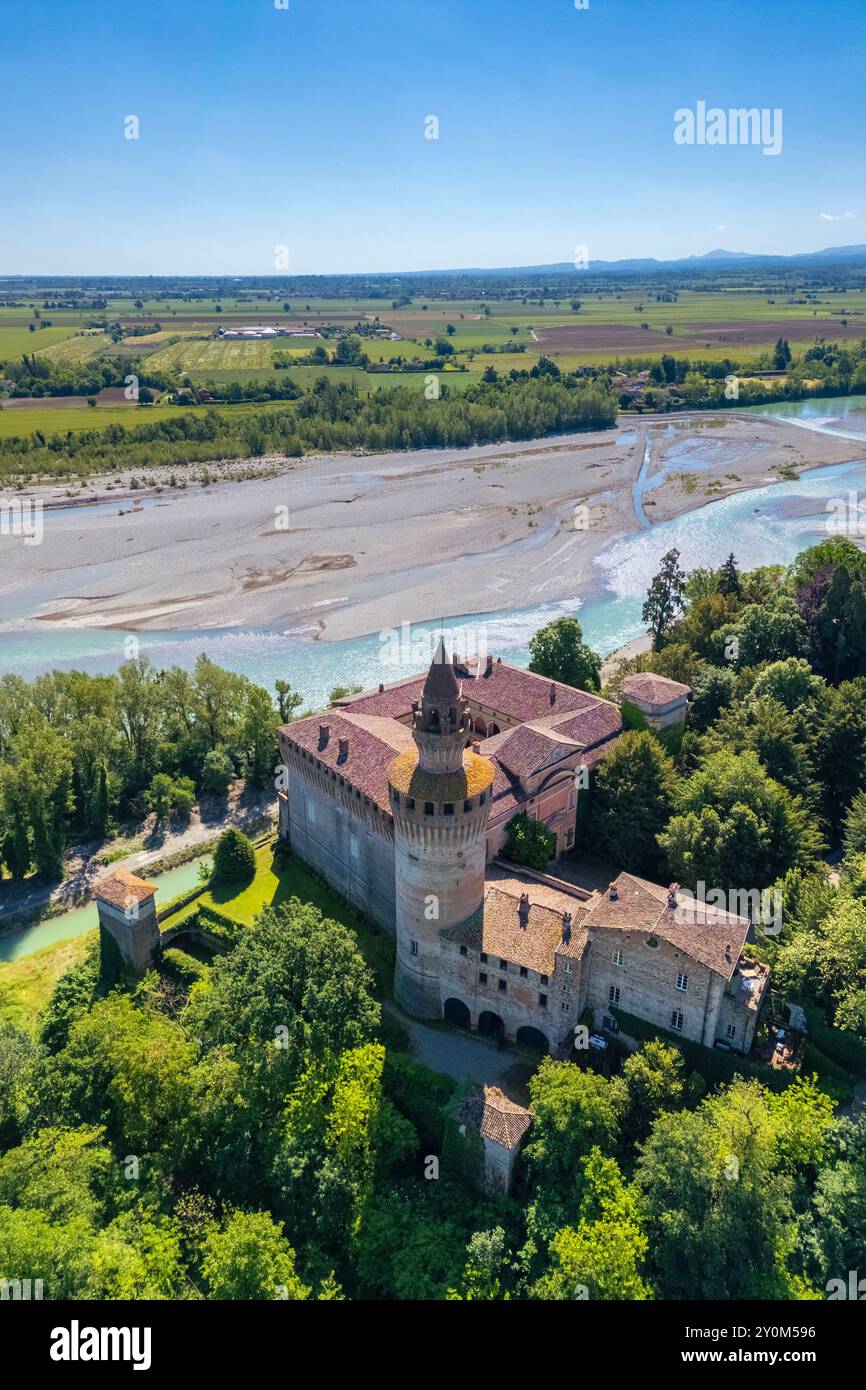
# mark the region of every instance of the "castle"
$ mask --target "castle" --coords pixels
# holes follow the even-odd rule
[[[648,672],[624,680],[622,710],[605,699],[490,658],[472,665],[447,656],[441,641],[428,673],[341,700],[326,712],[280,727],[279,738],[287,785],[280,793],[280,837],[344,896],[395,936],[395,999],[413,1017],[444,1020],[556,1054],[572,1047],[575,1025],[590,1012],[596,1033],[618,1032],[618,1011],[705,1045],[749,1052],[767,982],[766,972],[742,957],[749,921],[624,872],[603,892],[591,892],[551,873],[537,874],[499,860],[509,820],[521,811],[549,826],[560,857],[574,845],[577,799],[593,768],[617,742],[627,722],[665,732],[683,725],[689,688]]]

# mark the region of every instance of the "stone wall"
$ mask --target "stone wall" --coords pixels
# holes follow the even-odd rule
[[[322,875],[338,893],[391,933],[395,931],[395,884],[393,823],[391,817],[348,786],[341,787],[314,767],[302,761],[291,748],[283,745],[282,756],[289,773],[285,801],[281,802],[280,835],[303,860]]]
[[[723,978],[662,939],[653,947],[646,944],[652,933],[648,930],[619,931],[591,925],[591,947],[588,959],[587,1005],[593,1010],[595,1028],[601,1028],[603,1015],[612,1016],[612,1004],[657,1026],[672,1032],[672,1011],[677,1010],[683,1014],[682,1036],[712,1047],[716,1037],[719,1012],[725,984]],[[687,989],[679,990],[676,986],[678,973],[687,975]],[[619,1001],[611,1001],[609,995],[610,986],[620,987]],[[613,953],[618,950],[622,953],[622,966],[613,964]]]

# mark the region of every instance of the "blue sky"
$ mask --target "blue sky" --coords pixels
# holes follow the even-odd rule
[[[290,0],[286,11],[270,0],[0,0],[4,117],[0,142],[0,273],[274,274],[274,246],[289,247],[289,274],[532,264],[569,260],[577,244],[587,245],[591,259],[699,254],[713,248],[785,253],[866,241],[866,148],[862,82],[866,11],[865,0],[590,0],[585,11],[569,0]],[[754,147],[679,146],[673,141],[674,111],[697,103],[783,109],[783,149],[776,158]],[[139,116],[140,139],[123,139],[127,115]],[[425,117],[439,118],[439,140],[424,139]]]

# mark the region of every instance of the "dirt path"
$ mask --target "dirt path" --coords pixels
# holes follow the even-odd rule
[[[129,837],[130,851],[106,864],[105,857],[123,845],[122,839],[72,847],[65,855],[66,876],[61,884],[47,885],[27,880],[24,884],[5,881],[0,885],[0,932],[11,930],[28,921],[82,904],[91,898],[97,883],[122,868],[145,877],[169,861],[183,862],[195,856],[195,851],[213,841],[225,828],[236,827],[248,833],[263,828],[276,819],[276,799],[272,791],[247,790],[240,781],[230,790],[228,802],[215,798],[204,798],[194,808],[188,822],[172,822],[157,826],[153,816],[147,818],[134,837]]]

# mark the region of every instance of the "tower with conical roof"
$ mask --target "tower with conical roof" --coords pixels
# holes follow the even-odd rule
[[[419,701],[413,703],[413,748],[397,756],[389,767],[389,785],[395,832],[396,918],[395,998],[402,1009],[418,1018],[440,1017],[440,932],[468,918],[483,902],[485,878],[485,834],[495,770],[491,762],[466,748],[470,730],[469,709],[441,638]]]

